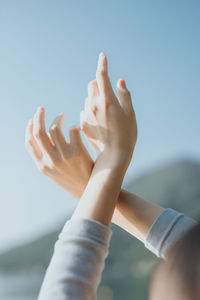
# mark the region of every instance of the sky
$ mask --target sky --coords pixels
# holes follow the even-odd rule
[[[0,169],[0,251],[29,240],[53,229],[64,220],[75,207],[77,201],[39,172],[25,149],[24,142],[25,126],[40,105],[46,107],[46,123],[47,129],[55,116],[61,112],[65,112],[66,116],[64,127],[66,138],[68,128],[79,123],[79,113],[83,109],[87,91],[87,83],[95,78],[98,55],[102,51],[107,55],[109,75],[115,92],[117,80],[123,77],[131,94],[138,125],[138,139],[132,160],[125,178],[124,183],[139,176],[149,170],[177,159],[188,158],[200,160],[200,137],[199,133],[200,95],[200,1],[191,0],[151,0],[126,0],[122,1],[110,0],[97,1],[93,0],[53,0],[17,0],[0,0],[0,138],[1,142]],[[94,153],[89,150],[94,159]]]

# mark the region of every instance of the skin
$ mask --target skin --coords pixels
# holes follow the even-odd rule
[[[127,97],[128,92],[122,79],[119,84],[123,92],[118,94],[121,100],[120,104],[114,93],[110,93],[112,88],[107,75],[107,61],[106,56],[102,53],[99,57],[98,65],[96,73],[97,83],[100,93],[99,97],[88,103],[88,117],[81,126],[89,132],[91,127],[93,128],[93,139],[98,140],[101,148],[88,183],[85,189],[72,218],[83,217],[98,221],[110,227],[111,221],[118,197],[121,189],[121,185],[132,156],[133,150],[135,146],[137,137],[137,128],[135,116],[130,97]],[[127,139],[123,132],[128,132],[130,137]],[[93,120],[93,125],[90,124],[89,120]],[[125,101],[126,105],[122,105]]]
[[[28,151],[39,170],[45,175],[75,197],[80,198],[89,179],[94,163],[82,141],[80,133],[80,127],[76,126],[69,129],[69,135],[70,141],[67,142],[61,129],[65,116],[64,114],[61,114],[54,119],[50,127],[48,135],[46,132],[45,125],[45,110],[43,107],[39,107],[34,116],[29,122],[26,131],[26,138],[25,143]]]
[[[121,185],[127,169],[130,163],[137,138],[137,128],[134,110],[133,110],[130,93],[127,89],[123,79],[119,80],[117,84],[117,91],[119,99],[115,96],[108,76],[106,55],[102,54],[99,58],[98,66],[96,74],[96,79],[89,83],[88,88],[88,96],[85,103],[85,108],[81,115],[81,127],[90,144],[98,155],[95,164],[92,160],[81,139],[79,126],[70,128],[69,134],[70,138],[69,142],[66,141],[62,131],[62,126],[65,116],[62,114],[56,117],[51,125],[48,133],[46,133],[45,124],[45,111],[43,107],[38,108],[34,118],[30,120],[26,130],[26,139],[25,144],[30,154],[40,171],[67,191],[80,200],[71,218],[84,218],[96,220],[108,226],[113,222],[120,226],[141,240],[144,241],[149,228],[157,216],[163,209],[121,189]],[[165,299],[182,299],[174,284],[174,280],[171,280],[166,274],[164,264],[156,272],[151,286],[150,295],[150,299],[155,300],[162,298]]]
[[[65,118],[64,114],[59,115],[54,119],[47,134],[45,127],[45,109],[40,106],[34,116],[27,125],[25,143],[27,149],[40,171],[76,198],[80,199],[86,187],[94,166],[94,163],[83,143],[81,139],[79,126],[74,127],[69,129],[70,142],[67,142],[62,131],[62,125]],[[120,110],[111,111],[113,118],[122,117],[123,125],[129,109],[132,108],[131,95],[127,88],[124,87],[125,80],[119,80],[117,83],[118,100],[113,91],[109,78],[107,68],[107,59],[106,61],[106,68],[101,66],[101,71],[96,73],[96,79],[88,83],[88,96],[85,102],[85,109],[81,114],[81,127],[85,136],[92,147],[98,155],[102,152],[107,136],[104,136],[105,130],[101,123],[97,127],[95,116],[96,110],[106,88],[107,91],[106,96],[110,100],[110,95],[113,102],[109,102],[110,108],[114,102],[116,108],[120,108]],[[116,202],[112,222],[116,224],[136,237],[144,242],[147,233],[150,227],[157,216],[163,209],[163,208],[146,201],[136,195],[129,193],[124,190],[120,190],[118,198]],[[114,141],[113,147],[120,148],[123,144],[130,142],[133,148],[137,138],[137,127],[135,126],[134,130],[131,134],[135,135],[135,139],[130,133],[130,128],[123,127],[127,134]],[[130,160],[132,150],[128,149],[122,155],[118,150],[112,153],[116,153],[116,159],[119,154],[127,158],[124,168],[125,170]],[[117,120],[112,128],[112,135],[118,130],[120,124]],[[132,110],[132,116],[136,126],[135,114]],[[130,135],[132,140],[123,140]],[[109,104],[105,100],[104,109]],[[96,81],[99,80],[99,87]],[[102,118],[100,121],[105,122]],[[88,113],[93,110],[93,113]]]
[[[183,287],[180,283],[179,277],[171,271],[169,271],[168,266],[166,262],[160,261],[151,280],[150,286],[149,297],[150,300],[161,300],[159,299],[166,300],[190,300],[192,299],[188,297],[183,289]]]

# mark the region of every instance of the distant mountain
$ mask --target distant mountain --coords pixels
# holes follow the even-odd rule
[[[131,192],[137,194],[145,199],[158,204],[164,207],[171,207],[181,211],[187,215],[191,217],[200,218],[200,163],[195,161],[187,160],[180,160],[175,163],[163,166],[158,169],[152,171],[132,182],[127,185],[127,189]]]
[[[129,234],[115,225],[112,225],[113,233],[110,246],[110,252],[106,262],[105,268],[103,273],[101,285],[98,291],[99,299],[109,300],[112,293],[115,300],[127,299],[147,299],[149,275],[156,261],[155,256],[145,249],[143,245]],[[127,190],[165,207],[171,207],[183,212],[187,215],[193,217],[200,216],[200,164],[192,161],[183,160],[160,168],[142,176],[127,185]],[[36,271],[44,273],[53,252],[54,245],[62,226],[55,231],[32,242],[10,250],[0,255],[0,272],[18,272],[22,271],[25,272]]]

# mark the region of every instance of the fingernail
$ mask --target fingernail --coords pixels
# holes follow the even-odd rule
[[[124,79],[121,79],[120,82],[121,87],[126,88],[126,84]]]

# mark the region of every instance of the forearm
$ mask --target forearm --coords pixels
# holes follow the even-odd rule
[[[144,242],[150,227],[153,223],[157,217],[164,209],[164,208],[144,200],[138,196],[134,194],[128,192],[124,190],[121,190],[119,196],[118,200],[116,203],[116,207],[113,215],[112,222],[119,226],[143,242]]]
[[[145,240],[145,247],[155,254],[159,257],[166,259],[169,250],[189,229],[197,224],[195,220],[186,216],[182,213],[170,208],[167,208],[163,211],[162,211],[153,223],[149,230]]]
[[[183,215],[184,214],[169,208],[163,208],[152,203],[148,202],[141,198],[124,190],[121,190],[116,206],[113,216],[112,222],[116,224],[143,242],[148,249],[159,257],[166,258],[167,252],[176,241],[190,228],[197,223],[196,221]]]
[[[109,226],[113,215],[118,197],[121,189],[121,185],[124,177],[125,171],[120,166],[110,167],[111,166],[104,167],[106,159],[105,156],[102,161],[101,156],[96,162],[91,175],[90,179],[74,212],[72,218],[85,218],[95,220]]]

